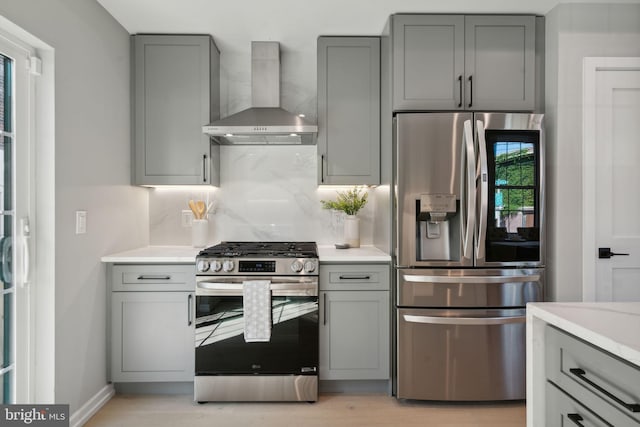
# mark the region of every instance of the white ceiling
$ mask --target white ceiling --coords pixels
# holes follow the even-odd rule
[[[301,46],[313,45],[318,35],[380,35],[389,14],[407,12],[452,13],[531,13],[544,15],[562,0],[312,0],[112,0],[97,0],[130,33],[201,33],[212,34],[222,53],[249,53],[251,40],[268,40],[279,41],[284,49],[296,50]]]

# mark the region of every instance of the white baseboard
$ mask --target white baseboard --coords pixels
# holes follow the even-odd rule
[[[110,384],[107,384],[91,398],[80,408],[70,416],[70,427],[81,427],[107,403],[112,398],[115,393],[114,385]]]

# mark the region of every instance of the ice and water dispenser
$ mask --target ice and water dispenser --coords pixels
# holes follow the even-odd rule
[[[420,194],[416,202],[416,257],[418,261],[460,261],[460,246],[461,239],[460,232],[460,223],[461,219],[460,208],[460,202],[455,194],[439,193]]]

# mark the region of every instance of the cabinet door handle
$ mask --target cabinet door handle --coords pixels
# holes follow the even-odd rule
[[[473,101],[473,81],[472,76],[469,76],[468,81],[469,79],[470,87],[470,91],[469,93],[470,101],[468,105],[468,107],[472,107]]]
[[[172,276],[168,275],[141,275],[137,277],[137,280],[170,280]]]
[[[192,301],[193,295],[191,294],[188,295],[187,305],[188,311],[187,309],[188,323],[187,321],[188,326],[191,326],[192,324],[192,316],[191,312],[192,308]]]
[[[202,169],[203,182],[207,182],[206,177],[206,161],[207,157],[206,154],[203,154]]]
[[[340,275],[339,278],[341,280],[370,280],[372,276],[368,275]]]
[[[463,79],[461,74],[458,78],[459,86],[459,99],[458,108],[460,108],[462,107],[463,87]]]
[[[325,292],[323,295],[323,325],[326,325],[327,315],[327,295]]]
[[[572,421],[575,425],[582,427],[584,427],[584,423],[583,425],[580,421],[584,421],[583,417],[576,413],[570,413],[572,414],[567,414],[567,418]]]
[[[324,154],[322,154],[321,157],[321,183],[324,183]]]
[[[627,403],[603,388],[603,387],[597,384],[586,377],[586,373],[583,369],[577,368],[570,368],[569,371],[579,379],[594,388],[626,409],[630,411],[635,413],[640,411],[640,404],[634,403]]]

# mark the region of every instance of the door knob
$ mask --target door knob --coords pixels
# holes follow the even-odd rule
[[[612,252],[610,248],[598,248],[598,258],[603,259],[608,259],[612,257],[613,256],[627,256],[630,254],[626,253],[616,253]]]

